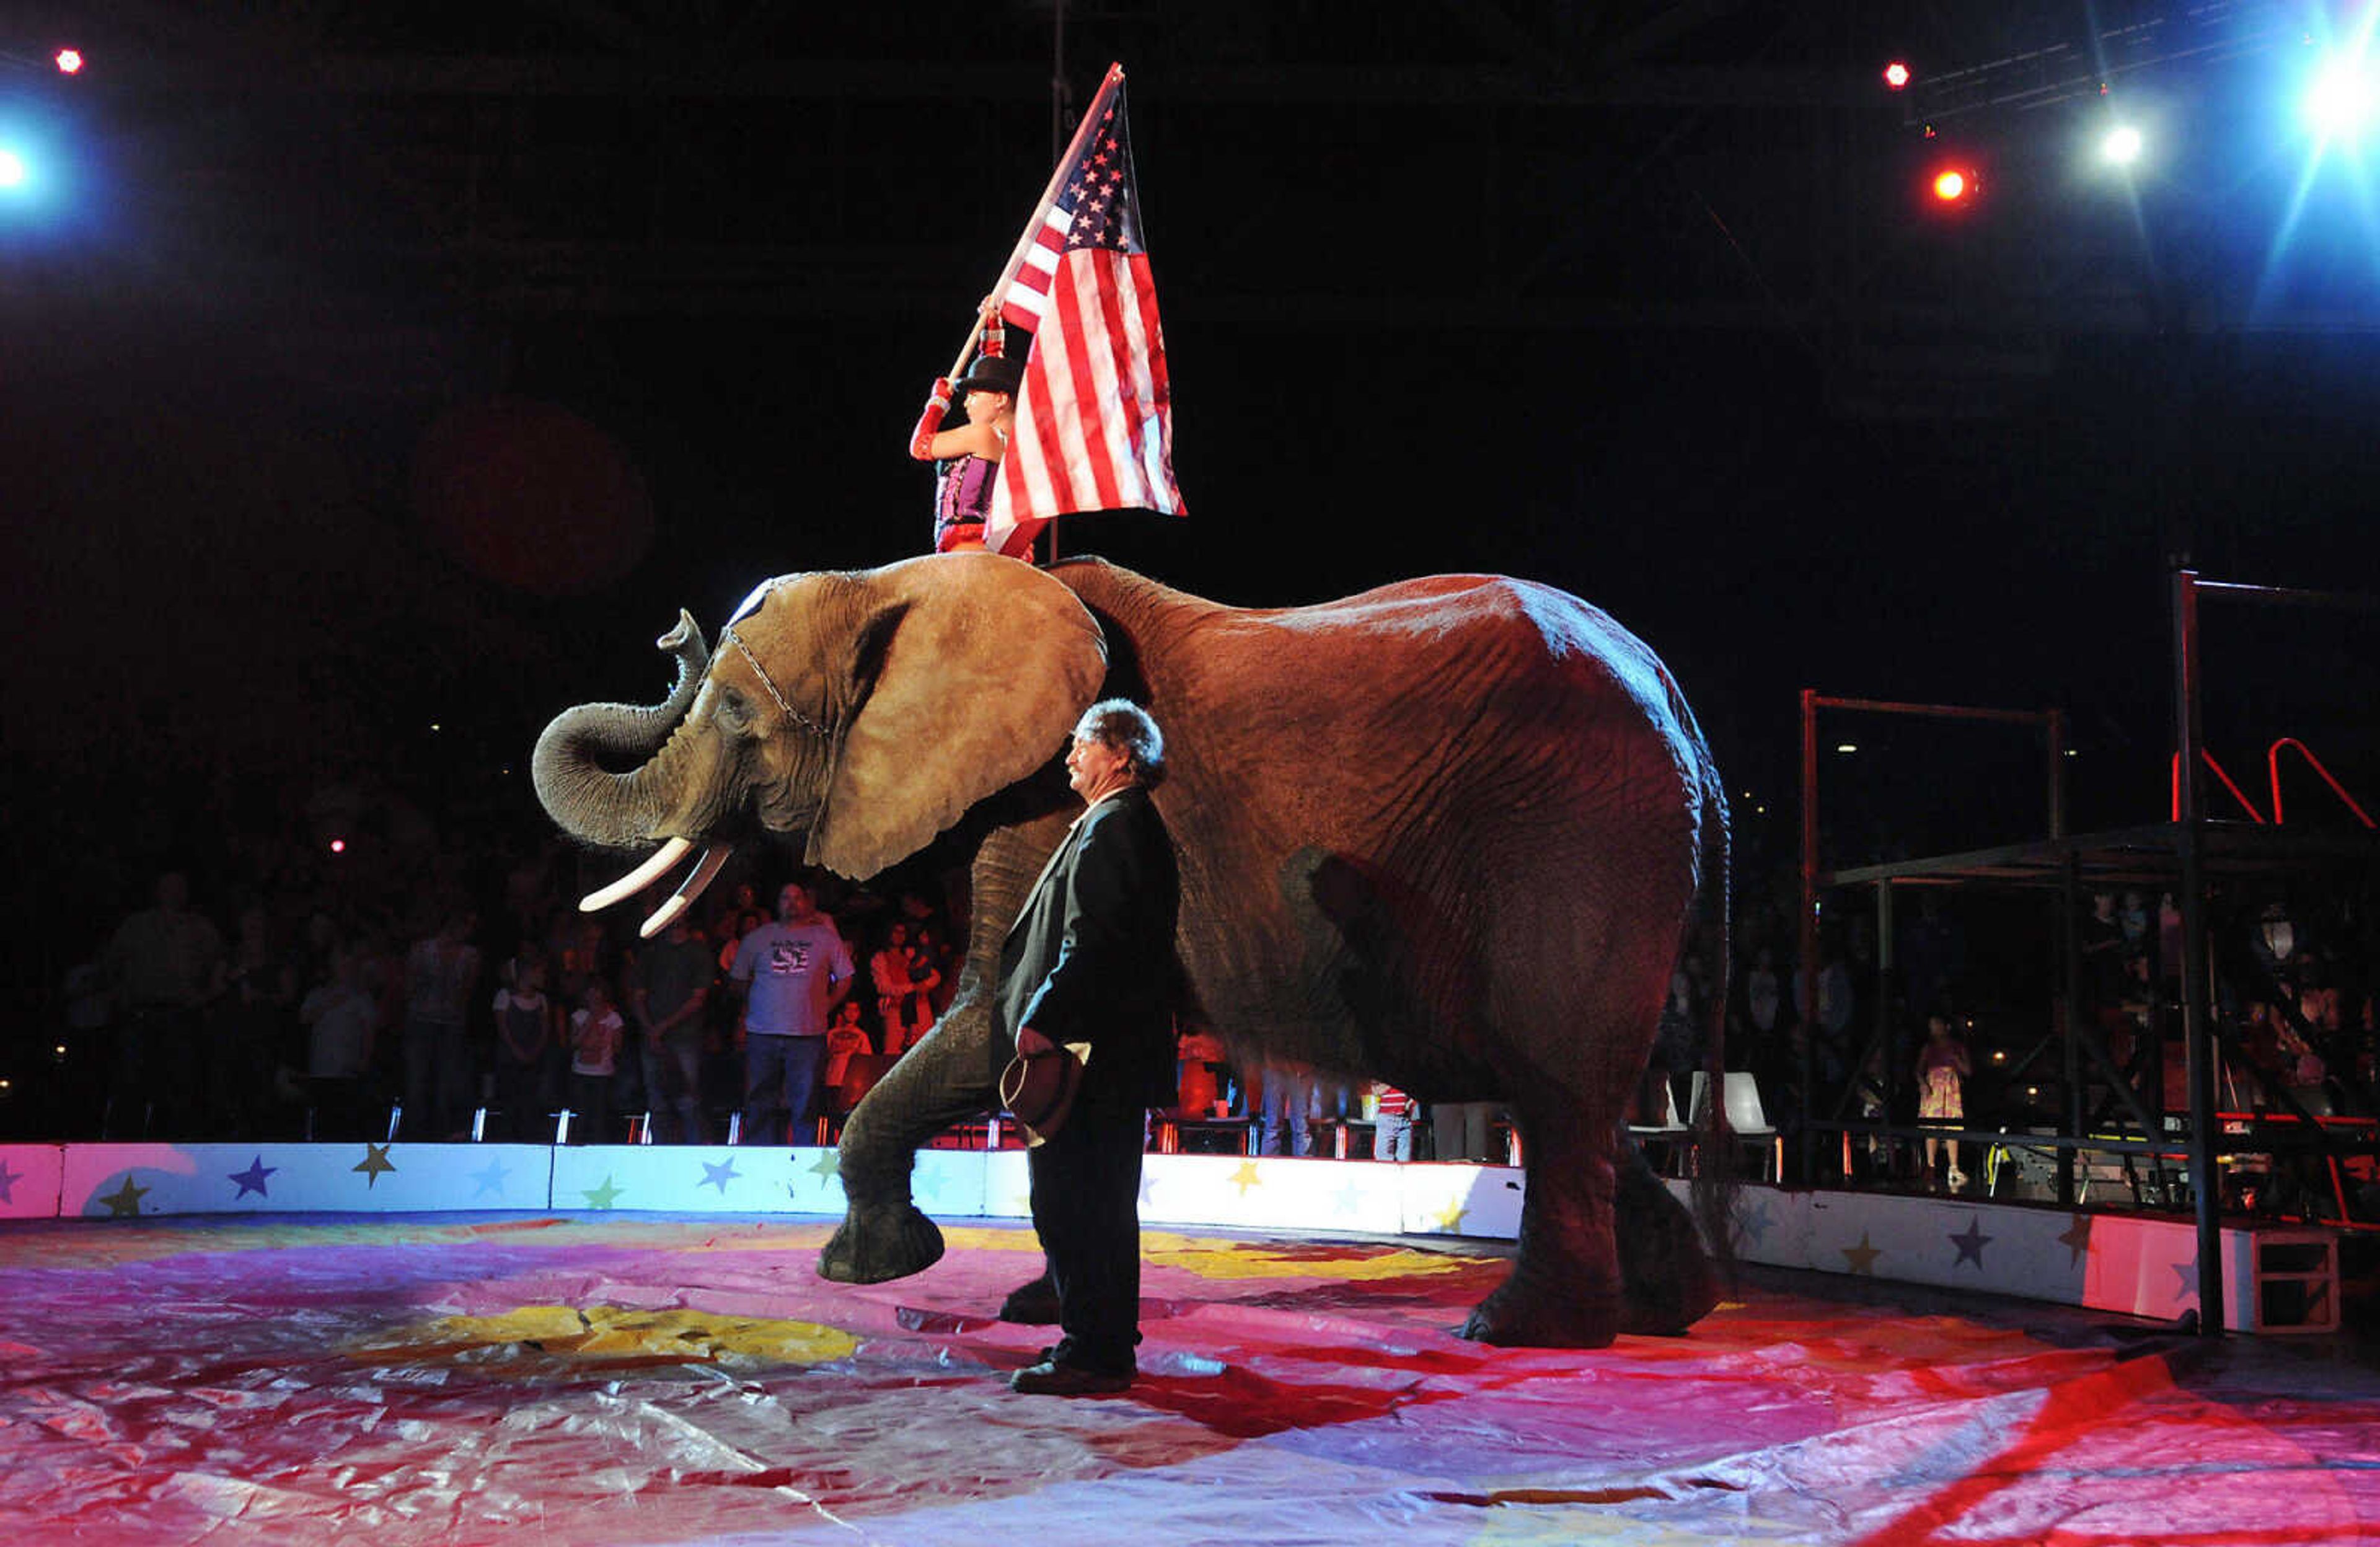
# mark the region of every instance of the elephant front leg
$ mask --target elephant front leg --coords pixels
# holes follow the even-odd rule
[[[827,1279],[849,1283],[876,1283],[909,1275],[934,1264],[945,1250],[940,1230],[914,1203],[910,1185],[916,1150],[952,1125],[982,1115],[998,1103],[988,1048],[990,1018],[978,1003],[962,999],[922,1041],[903,1055],[855,1109],[845,1125],[839,1146],[839,1174],[847,1200],[846,1218],[820,1255],[817,1272]]]
[[[1516,1259],[1512,1275],[1475,1308],[1461,1332],[1468,1339],[1506,1346],[1596,1348],[1610,1345],[1629,1321],[1614,1233],[1614,1154],[1609,1125],[1567,1126],[1554,1121],[1531,1121],[1517,1113],[1524,1139],[1526,1185]]]

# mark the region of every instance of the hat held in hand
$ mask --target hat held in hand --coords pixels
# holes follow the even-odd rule
[[[1062,1047],[1034,1055],[1018,1054],[1009,1062],[1000,1078],[1000,1094],[1003,1107],[1026,1128],[1029,1140],[1036,1144],[1060,1130],[1071,1110],[1084,1068],[1080,1060],[1069,1049]]]

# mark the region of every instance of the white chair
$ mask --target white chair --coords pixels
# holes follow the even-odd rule
[[[1757,1147],[1762,1156],[1763,1180],[1781,1175],[1782,1139],[1777,1129],[1767,1120],[1755,1076],[1747,1071],[1728,1071],[1722,1090],[1725,1115],[1735,1139]],[[1707,1072],[1698,1069],[1692,1074],[1689,1125],[1698,1130],[1703,1125],[1707,1100]]]
[[[1651,1125],[1628,1124],[1628,1131],[1640,1147],[1647,1150],[1648,1160],[1655,1146],[1660,1147],[1663,1171],[1673,1171],[1679,1142],[1688,1136],[1687,1125],[1680,1118],[1673,1082],[1666,1074],[1658,1077],[1662,1107],[1661,1121]]]

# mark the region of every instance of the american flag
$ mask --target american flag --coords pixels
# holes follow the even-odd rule
[[[1022,244],[1013,280],[1002,294],[1001,316],[1032,334],[1011,439],[993,493],[985,536],[989,548],[1022,557],[1052,518],[1068,513],[1135,507],[1181,515],[1184,506],[1171,467],[1171,396],[1154,286],[1142,239],[1121,67],[1111,67],[1051,185],[1052,194]]]

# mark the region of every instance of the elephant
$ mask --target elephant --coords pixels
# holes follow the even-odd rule
[[[861,880],[948,835],[970,859],[974,904],[961,981],[947,1013],[849,1115],[839,1154],[848,1212],[818,1266],[829,1279],[878,1283],[930,1266],[942,1240],[909,1191],[915,1150],[948,1126],[998,1108],[996,1073],[1006,1056],[987,1014],[1002,940],[1040,868],[1078,810],[1057,761],[1079,712],[1101,697],[1128,696],[1148,708],[1167,735],[1172,772],[1155,798],[1178,850],[1181,986],[1200,1017],[1239,1045],[1440,1100],[1502,1100],[1524,1144],[1525,1195],[1512,1272],[1470,1314],[1463,1335],[1495,1344],[1597,1348],[1622,1333],[1680,1334],[1717,1304],[1721,1276],[1688,1211],[1655,1176],[1624,1132],[1626,1108],[1647,1063],[1674,963],[1698,931],[1725,971],[1729,809],[1708,747],[1672,676],[1649,649],[1600,610],[1544,584],[1477,574],[1415,579],[1324,604],[1258,611],[1208,602],[1093,557],[1041,568],[997,554],[960,553],[770,580],[738,609],[711,652],[687,615],[659,644],[677,658],[677,682],[660,705],[579,704],[548,725],[532,758],[536,791],[559,826],[594,847],[660,852],[584,906],[604,907],[654,883],[699,848],[702,857],[647,932],[680,912],[737,843],[769,833],[797,847],[803,862]]]

